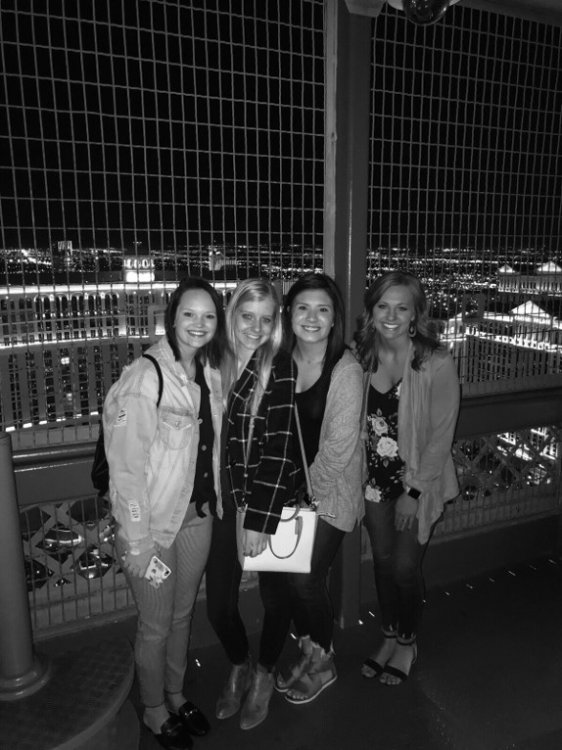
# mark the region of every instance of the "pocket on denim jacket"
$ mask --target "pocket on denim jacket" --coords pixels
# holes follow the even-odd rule
[[[193,434],[193,418],[189,415],[173,413],[175,412],[161,410],[160,417],[160,433],[162,441],[166,448],[173,450],[180,450],[186,448]]]

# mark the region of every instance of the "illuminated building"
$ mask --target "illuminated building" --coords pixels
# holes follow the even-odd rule
[[[158,282],[153,280],[154,273],[151,259],[140,257],[127,260],[124,266],[125,281],[118,283],[78,284],[0,288],[0,376],[4,384],[0,414],[4,431],[33,427],[35,432],[60,422],[67,426],[87,424],[90,415],[99,413],[108,388],[118,377],[124,364],[140,354],[143,349],[164,333],[163,315],[170,295],[177,286],[176,282]],[[226,281],[213,284],[226,300],[236,285],[237,281]],[[21,434],[17,439],[26,442]]]

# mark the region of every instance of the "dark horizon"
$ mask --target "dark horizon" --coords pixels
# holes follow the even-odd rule
[[[2,138],[0,243],[6,247],[43,247],[60,240],[71,240],[76,246],[132,248],[136,241],[155,255],[167,248],[212,244],[323,247],[324,82],[322,0],[298,0],[262,5],[232,0],[227,13],[211,6],[157,4],[142,0],[138,3],[117,2],[65,5],[65,17],[48,10],[22,10],[2,5],[4,115],[0,128]],[[562,158],[558,146],[562,123],[560,29],[520,20],[515,28],[509,19],[455,5],[434,28],[415,27],[398,12],[386,6],[374,23],[368,247],[404,245],[426,254],[436,247],[467,246],[484,255],[488,249],[547,248],[550,255],[562,249]]]

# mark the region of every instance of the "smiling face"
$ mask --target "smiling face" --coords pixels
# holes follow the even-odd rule
[[[297,340],[310,344],[327,343],[335,318],[333,303],[329,294],[324,289],[309,289],[297,294],[291,306],[291,326]]]
[[[411,291],[408,286],[397,285],[388,288],[374,306],[372,312],[373,326],[382,339],[389,342],[408,338],[408,330],[410,325],[415,319],[414,299]]]
[[[210,295],[203,289],[189,289],[182,295],[175,314],[174,325],[177,345],[182,355],[191,356],[211,341],[217,329],[217,314],[214,303]]]
[[[249,356],[270,338],[273,330],[275,315],[275,303],[269,296],[261,300],[249,300],[240,303],[233,316],[233,331],[236,344],[242,359]]]

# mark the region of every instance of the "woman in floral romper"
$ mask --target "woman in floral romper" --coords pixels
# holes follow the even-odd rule
[[[421,560],[433,528],[443,511],[444,503],[457,495],[459,490],[451,455],[451,449],[459,406],[459,387],[455,364],[429,327],[426,297],[419,280],[410,273],[393,271],[382,275],[366,293],[362,325],[358,338],[357,351],[368,373],[366,381],[366,412],[368,480],[365,492],[365,522],[371,542],[378,599],[381,612],[383,638],[380,647],[363,663],[362,674],[368,678],[377,677],[385,685],[398,685],[406,679],[417,657],[416,637],[422,606]]]

